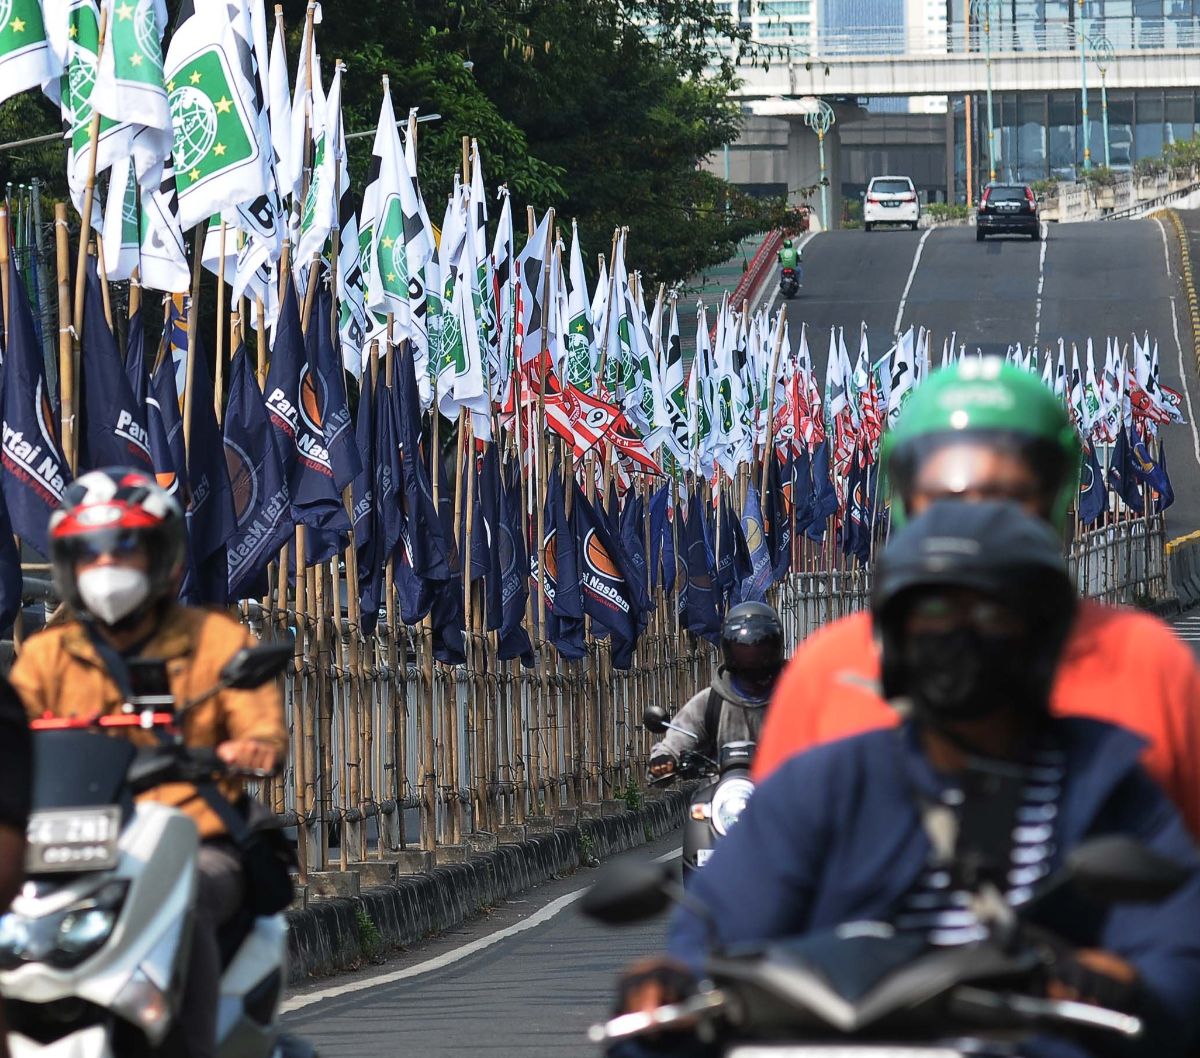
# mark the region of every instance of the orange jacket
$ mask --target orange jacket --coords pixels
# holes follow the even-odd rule
[[[1160,620],[1144,613],[1083,600],[1062,657],[1052,693],[1052,710],[1062,715],[1079,715],[1121,724],[1149,740],[1142,761],[1178,806],[1191,832],[1200,837],[1200,669],[1190,649]],[[849,616],[815,632],[794,655],[776,687],[756,752],[754,775],[760,782],[785,760],[811,746],[898,723],[897,715],[879,695],[879,657],[868,612]]]
[[[24,644],[9,675],[19,694],[31,719],[43,716],[81,717],[120,711],[122,697],[79,621],[74,621],[40,631]],[[223,613],[174,605],[151,640],[140,650],[140,657],[165,659],[170,689],[179,704],[215,685],[221,668],[239,649],[257,642],[247,628]],[[274,681],[252,691],[226,690],[193,709],[184,720],[184,737],[188,746],[213,747],[229,739],[253,739],[272,744],[282,755],[288,741],[279,689]],[[221,822],[189,783],[160,786],[139,798],[179,807],[195,819],[202,837],[213,837],[225,832]],[[233,801],[242,790],[240,780],[222,780],[220,789]],[[134,729],[128,736],[139,745],[155,745],[155,734]]]

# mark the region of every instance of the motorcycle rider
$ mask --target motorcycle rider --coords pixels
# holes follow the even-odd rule
[[[1078,487],[1081,448],[1063,404],[1034,376],[997,358],[968,359],[934,372],[913,393],[892,430],[886,435],[881,459],[891,484],[893,524],[920,512],[936,499],[1010,498],[1063,532]],[[1055,714],[1089,716],[1124,725],[1147,739],[1142,762],[1175,802],[1193,834],[1200,836],[1200,670],[1191,651],[1160,618],[1085,598],[1078,607],[1050,698]],[[868,613],[847,616],[815,632],[798,648],[779,681],[757,749],[753,776],[760,782],[789,757],[814,745],[898,722],[880,693],[880,656]]]
[[[692,894],[709,907],[721,944],[739,945],[832,931],[849,922],[875,920],[921,935],[929,946],[956,946],[977,940],[986,930],[969,895],[990,884],[994,896],[1017,908],[1029,900],[1038,881],[1051,875],[1074,846],[1095,835],[1125,834],[1189,869],[1191,877],[1168,899],[1155,905],[1116,904],[1103,912],[1066,888],[1029,910],[1029,920],[1067,942],[1047,968],[1047,994],[1136,1012],[1146,1025],[1143,1038],[1119,1045],[1140,1055],[1187,1054],[1200,1037],[1200,859],[1179,814],[1137,761],[1142,741],[1129,731],[1102,721],[1051,715],[1050,689],[1077,603],[1057,537],[1049,527],[1009,502],[937,503],[894,536],[877,567],[871,614],[881,646],[883,695],[906,715],[899,731],[879,729],[824,745],[788,760],[763,784],[694,884]],[[648,1010],[687,991],[708,947],[706,924],[682,907],[673,920],[669,943],[674,960],[643,963],[622,981],[622,1010]],[[1022,1055],[1063,1054],[1065,1041],[1040,1037],[1022,1044]],[[951,837],[949,856],[941,846],[935,811]]]
[[[763,603],[747,602],[731,607],[722,625],[720,647],[722,660],[710,686],[694,695],[673,719],[673,724],[694,734],[694,739],[680,731],[668,730],[664,738],[651,747],[649,769],[652,779],[662,779],[676,773],[682,751],[692,750],[713,758],[720,746],[733,741],[756,741],[773,688],[785,661],[783,628],[775,609]]]
[[[789,269],[797,270],[799,261],[799,251],[794,245],[791,239],[789,238],[783,241],[782,246],[778,254],[778,259],[782,269]]]
[[[22,648],[10,676],[30,716],[76,717],[121,711],[124,699],[105,657],[163,659],[173,698],[180,703],[216,685],[221,669],[238,650],[255,642],[249,630],[225,614],[180,604],[177,598],[184,568],[186,542],[183,515],[176,501],[145,473],[120,467],[86,472],[67,487],[50,523],[51,559],[55,589],[72,610],[73,619],[35,634]],[[182,809],[195,820],[201,838],[196,915],[180,1025],[191,1058],[209,1058],[214,1054],[220,966],[216,929],[240,910],[244,896],[243,872],[238,853],[221,821],[193,785],[177,783],[160,786],[142,797]],[[273,771],[283,762],[288,744],[280,692],[273,682],[252,691],[224,690],[188,713],[182,727],[188,746],[212,747],[229,767],[249,771]],[[218,789],[232,803],[243,793],[240,780],[222,779]],[[128,736],[140,745],[155,745],[154,733],[136,730]]]

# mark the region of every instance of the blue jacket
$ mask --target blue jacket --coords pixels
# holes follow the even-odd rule
[[[945,784],[920,751],[915,730],[909,724],[897,730],[881,730],[817,747],[782,766],[754,794],[744,814],[694,881],[693,892],[714,911],[723,942],[751,942],[817,932],[854,920],[886,920],[926,866],[931,850],[912,795],[914,787],[934,797]],[[1073,717],[1054,721],[1067,760],[1052,866],[1086,837],[1110,833],[1131,834],[1155,851],[1196,868],[1191,881],[1159,905],[1121,905],[1104,912],[1075,898],[1045,909],[1043,924],[1076,945],[1108,949],[1135,965],[1150,996],[1152,1025],[1136,1051],[1161,1055],[1186,1052],[1200,1036],[1200,858],[1175,809],[1138,763],[1143,741],[1121,727]],[[680,910],[671,923],[670,951],[699,971],[706,948],[705,929],[695,916]]]

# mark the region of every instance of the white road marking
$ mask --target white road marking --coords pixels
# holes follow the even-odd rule
[[[286,1014],[300,1010],[319,1002],[406,980],[445,968],[488,948],[502,941],[543,924],[580,899],[591,888],[586,886],[555,899],[525,919],[428,960],[399,970],[372,976],[287,999],[281,1004],[280,1013]],[[657,858],[654,862],[666,862],[682,855],[682,848]]]
[[[1167,234],[1161,218],[1156,217],[1155,220],[1160,229],[1160,233],[1163,244],[1166,273],[1169,278],[1172,274]]]
[[[1176,307],[1176,300],[1173,296],[1170,300],[1174,337],[1178,353],[1180,374],[1184,391],[1184,396],[1188,411],[1188,421],[1193,440],[1193,451],[1198,465],[1200,465],[1200,434],[1197,430],[1196,416],[1193,408],[1187,371],[1180,336],[1178,318]]]
[[[924,248],[926,242],[935,229],[927,228],[919,241],[899,305],[893,329],[894,334],[900,334],[903,315],[906,304]]]
[[[1039,269],[1037,289],[1037,298],[1035,310],[1034,339],[1033,344],[1036,349],[1040,343],[1041,314],[1043,301],[1043,292],[1045,276],[1045,263],[1047,251],[1049,224],[1041,221],[1039,261]]]

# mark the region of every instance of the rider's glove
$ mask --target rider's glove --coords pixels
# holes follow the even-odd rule
[[[1054,961],[1051,970],[1050,994],[1056,998],[1072,999],[1127,1013],[1136,1013],[1142,1004],[1142,991],[1140,981],[1129,964],[1108,952],[1089,950],[1061,953]]]
[[[676,762],[674,758],[668,755],[658,755],[650,759],[649,766],[650,775],[654,778],[660,778],[674,774],[677,768]]]

